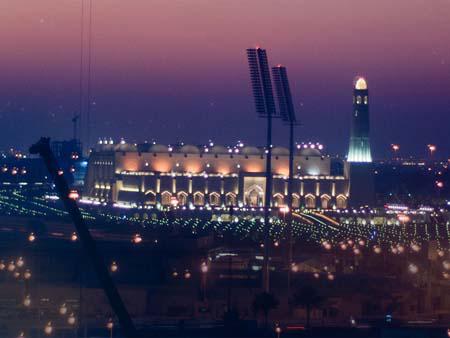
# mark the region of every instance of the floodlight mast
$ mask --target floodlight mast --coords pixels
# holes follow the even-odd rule
[[[264,210],[264,249],[263,270],[263,290],[268,293],[270,289],[269,274],[269,248],[270,214],[272,191],[272,167],[271,163],[272,151],[272,118],[279,117],[276,113],[272,87],[272,83],[268,63],[267,55],[265,50],[258,47],[257,48],[247,49],[247,57],[249,65],[252,88],[256,111],[259,116],[266,118],[267,122],[266,143],[266,165],[265,178],[266,182],[265,187]]]
[[[286,67],[279,65],[272,68],[272,72],[279,110],[283,121],[289,126],[289,166],[288,189],[287,207],[288,209],[286,213],[288,246],[287,255],[287,260],[288,292],[289,294],[291,271],[291,265],[293,262],[293,244],[292,221],[293,197],[293,182],[294,160],[294,154],[295,150],[294,143],[294,128],[298,123],[296,117],[290,88],[287,73]]]

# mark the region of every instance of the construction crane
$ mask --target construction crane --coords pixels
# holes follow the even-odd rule
[[[41,138],[37,143],[31,146],[29,150],[31,154],[38,154],[42,157],[57,190],[60,199],[63,203],[74,224],[87,257],[91,260],[98,279],[108,299],[110,304],[118,319],[125,337],[130,338],[136,338],[138,335],[132,320],[110,275],[102,257],[83,219],[75,200],[70,198],[70,192],[69,187],[65,178],[59,167],[55,157],[50,147],[50,138]]]

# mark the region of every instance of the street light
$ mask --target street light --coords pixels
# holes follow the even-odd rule
[[[24,299],[23,304],[25,307],[29,307],[31,304],[31,299],[29,295],[27,295]]]
[[[53,328],[51,322],[52,321],[48,322],[44,329],[45,334],[47,335],[51,335],[53,331]]]
[[[65,315],[66,314],[68,310],[66,304],[64,303],[60,306],[59,311],[59,312],[61,315]]]
[[[191,272],[190,274],[189,270],[185,270],[184,277],[186,279],[190,279],[191,277]]]
[[[73,232],[71,235],[71,241],[73,242],[77,241],[78,237],[76,233],[77,232]]]
[[[6,266],[3,260],[1,260],[0,263],[0,271],[3,271],[6,267]]]
[[[138,244],[142,242],[142,238],[140,234],[135,234],[132,240],[134,242],[132,243]]]
[[[19,268],[24,266],[25,263],[22,257],[19,257],[16,262],[17,267],[19,267]]]
[[[204,274],[208,272],[208,266],[206,262],[202,262],[201,267],[201,272],[204,273]]]
[[[277,338],[281,338],[280,337],[282,330],[280,326],[278,325],[280,324],[276,324],[275,333],[276,331],[277,337]]]
[[[24,273],[24,279],[28,280],[30,279],[32,275],[29,269],[27,269]]]
[[[434,152],[435,152],[437,148],[436,145],[432,144],[428,144],[427,146],[430,153],[430,157],[432,157]]]
[[[116,262],[114,261],[113,261],[110,267],[111,272],[113,273],[117,272],[118,268],[118,266]]]
[[[7,268],[9,272],[13,272],[14,271],[16,267],[13,261],[11,261],[8,266],[8,268]]]
[[[400,148],[401,147],[397,144],[391,144],[391,149],[393,150],[394,156],[395,158],[396,156],[394,155],[396,155]]]
[[[69,316],[67,320],[67,322],[68,324],[73,326],[76,323],[76,319],[73,312],[69,315]]]
[[[25,338],[25,335],[23,331],[21,332],[20,333],[18,337],[19,338]]]
[[[411,262],[408,266],[408,271],[413,274],[416,274],[418,271],[419,270],[417,265],[412,263]]]
[[[113,322],[111,318],[110,318],[107,323],[106,326],[107,328],[110,332],[110,338],[112,338],[113,334],[114,323]]]
[[[34,242],[36,239],[36,237],[34,233],[32,232],[31,232],[28,237],[28,241],[30,242]]]

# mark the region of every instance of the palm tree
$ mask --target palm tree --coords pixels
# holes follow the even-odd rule
[[[279,302],[275,297],[273,294],[266,292],[262,292],[255,295],[252,305],[255,315],[258,315],[258,313],[262,312],[264,317],[264,324],[267,328],[269,312],[274,309],[278,307]]]
[[[296,292],[293,297],[292,301],[293,305],[305,308],[306,312],[306,325],[309,329],[310,325],[310,318],[311,310],[318,307],[322,304],[324,300],[322,296],[318,294],[317,289],[309,285],[305,285]]]

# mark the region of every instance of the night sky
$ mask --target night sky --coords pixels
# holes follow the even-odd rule
[[[450,155],[449,129],[450,123],[450,0],[288,0],[203,0],[170,1],[164,0],[94,0],[92,35],[92,139],[105,136],[123,137],[128,141],[156,140],[162,143],[186,142],[200,144],[212,139],[217,143],[231,144],[238,140],[258,145],[264,144],[265,122],[256,118],[251,95],[245,49],[257,45],[267,49],[271,65],[281,63],[287,67],[298,115],[304,126],[298,128],[297,141],[322,141],[330,154],[345,154],[347,150],[352,106],[352,81],[357,74],[367,77],[371,100],[372,146],[375,158],[389,155],[389,143],[400,143],[402,154],[425,155],[427,143],[436,143],[440,158]],[[71,115],[79,109],[80,24],[81,0],[1,0],[0,5],[0,125],[0,148],[26,147],[44,134],[59,139],[72,137]],[[276,122],[274,144],[287,144],[286,131],[281,122]]]

